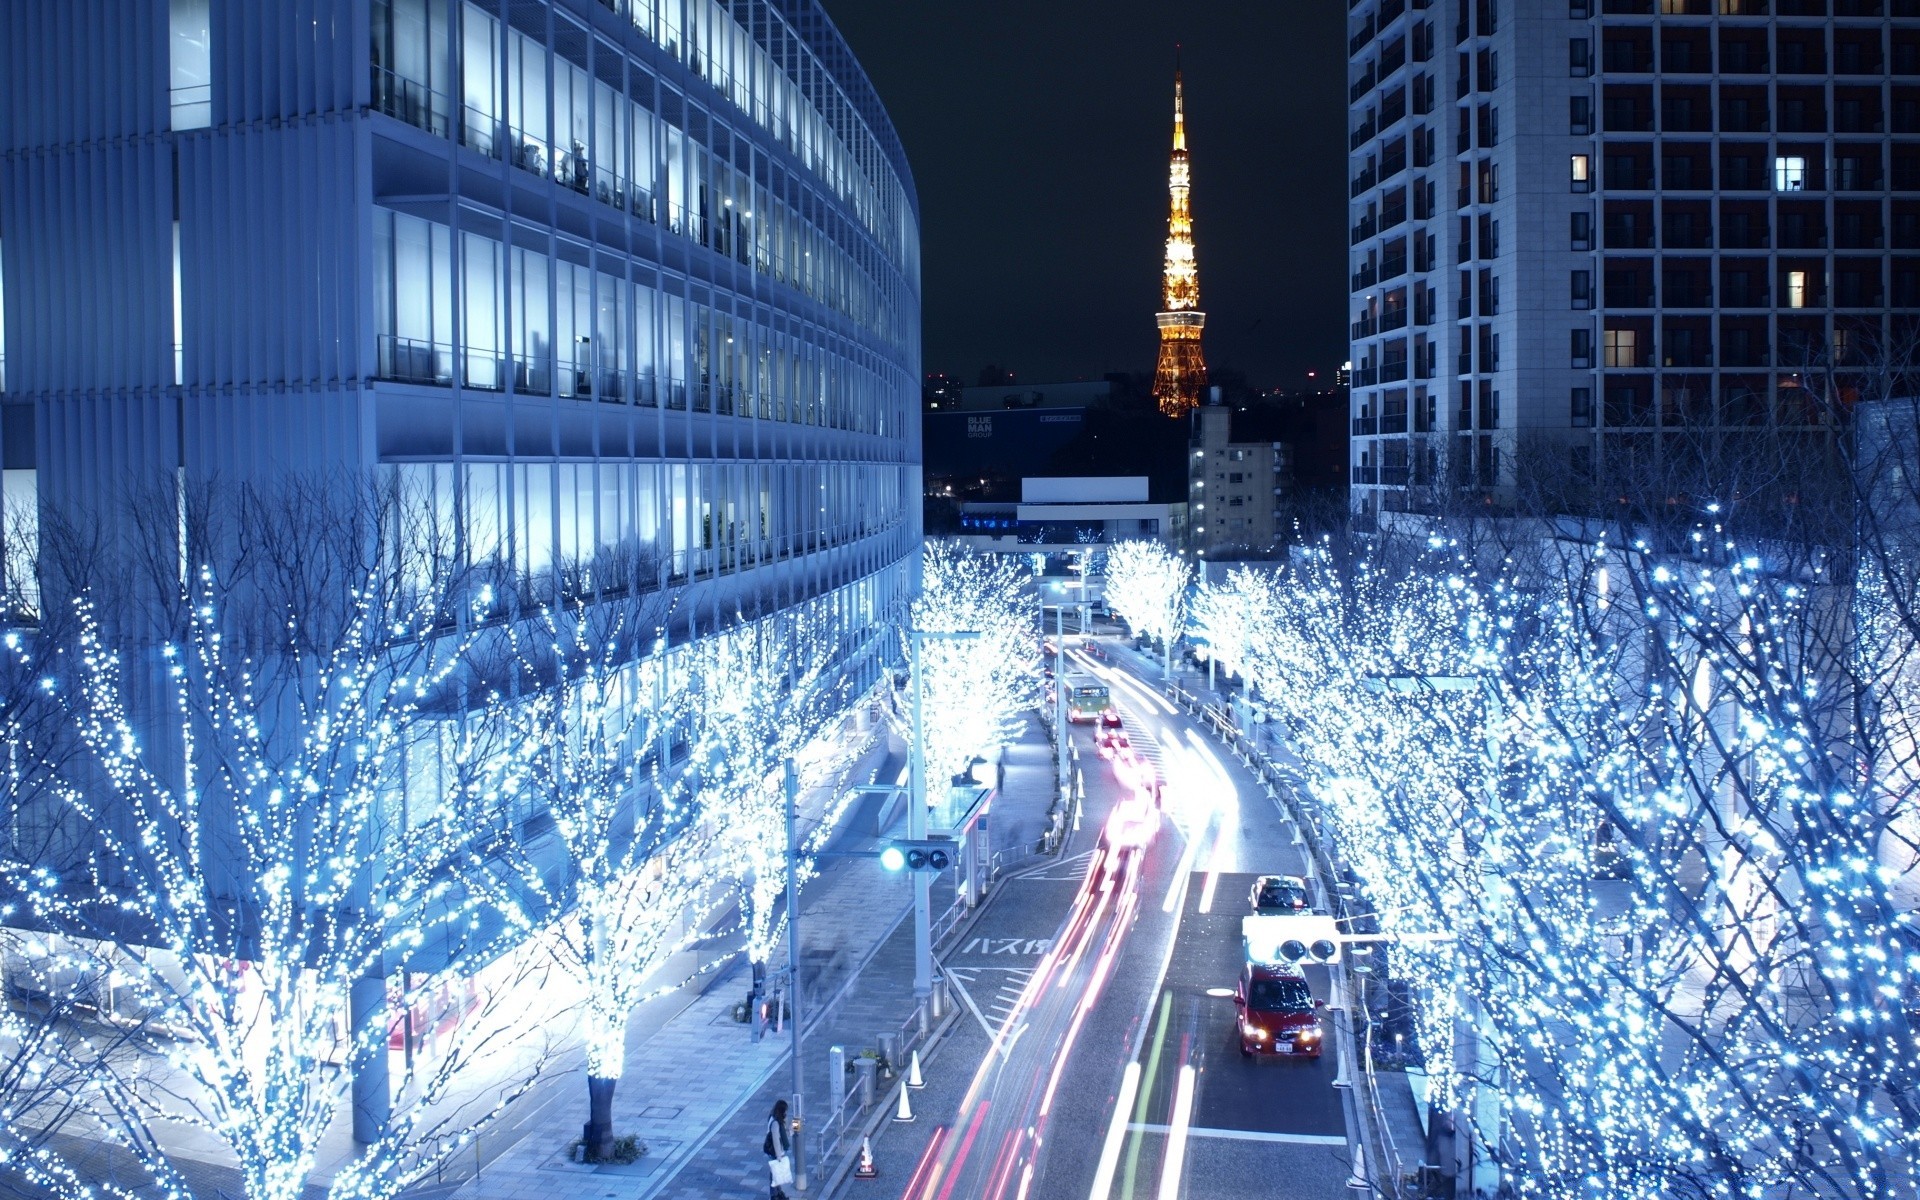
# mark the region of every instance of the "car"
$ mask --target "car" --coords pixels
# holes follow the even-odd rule
[[[1255,880],[1250,890],[1250,905],[1255,914],[1311,913],[1305,881],[1298,876],[1278,875],[1262,875]]]
[[[1100,714],[1099,721],[1100,727],[1104,729],[1113,729],[1117,730],[1123,728],[1123,719],[1117,708],[1109,707]]]
[[[1104,759],[1115,759],[1132,753],[1130,738],[1123,729],[1101,726],[1095,734],[1096,751]]]
[[[1136,796],[1116,803],[1103,827],[1100,841],[1101,845],[1117,858],[1144,848],[1150,844],[1158,828],[1159,814],[1151,803]]]
[[[1242,968],[1234,1000],[1237,1010],[1237,1027],[1242,1056],[1265,1056],[1320,1057],[1324,1040],[1319,1011],[1325,1002],[1313,998],[1304,976],[1294,967],[1248,962]]]

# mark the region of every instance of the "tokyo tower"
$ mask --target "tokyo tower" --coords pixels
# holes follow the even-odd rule
[[[1200,341],[1206,315],[1198,309],[1199,294],[1189,201],[1190,171],[1185,138],[1181,73],[1176,69],[1174,108],[1173,145],[1169,178],[1170,212],[1164,262],[1163,309],[1155,316],[1160,333],[1160,348],[1152,391],[1162,412],[1169,417],[1181,417],[1199,403],[1207,378]]]

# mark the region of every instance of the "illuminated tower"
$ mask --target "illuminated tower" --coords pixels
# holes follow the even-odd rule
[[[1152,391],[1164,415],[1180,418],[1197,404],[1207,381],[1200,340],[1206,314],[1198,310],[1198,285],[1189,201],[1190,173],[1185,140],[1181,75],[1176,69],[1173,144],[1170,171],[1170,213],[1164,265],[1163,309],[1156,317],[1161,343]]]

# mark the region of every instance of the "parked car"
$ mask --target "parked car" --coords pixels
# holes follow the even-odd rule
[[[1320,1057],[1323,1041],[1319,1011],[1325,1003],[1313,998],[1303,975],[1293,967],[1248,962],[1242,968],[1235,996],[1241,1054],[1250,1057],[1257,1055]]]
[[[1250,903],[1253,912],[1259,914],[1286,914],[1312,912],[1305,882],[1301,877],[1284,875],[1262,875],[1256,879],[1250,890]]]

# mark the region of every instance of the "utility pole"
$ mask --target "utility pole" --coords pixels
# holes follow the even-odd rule
[[[794,1136],[789,1137],[795,1191],[805,1192],[808,1186],[804,1160],[804,1095],[800,995],[800,947],[797,869],[798,849],[796,841],[798,786],[797,773],[793,757],[787,756],[783,765],[787,846],[786,896],[788,925],[789,988],[792,1088],[793,1093],[791,1118]]]
[[[1056,610],[1055,720],[1058,793],[1063,804],[1067,800],[1069,789],[1068,733],[1066,694],[1067,680],[1064,627],[1064,596]]]
[[[927,836],[927,786],[924,744],[923,703],[924,633],[913,629],[909,638],[912,651],[912,743],[910,759],[910,792],[906,834],[910,840],[924,840]],[[932,987],[930,914],[931,873],[917,870],[912,873],[914,933],[914,996],[923,1031],[930,1025],[927,1004]]]

